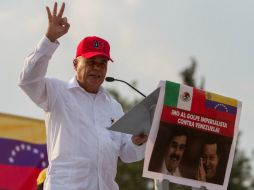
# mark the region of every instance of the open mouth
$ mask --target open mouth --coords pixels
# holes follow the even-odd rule
[[[204,168],[207,174],[211,174],[213,170],[212,169],[211,167],[206,167]]]
[[[179,157],[177,156],[170,156],[170,160],[173,161],[178,161],[179,159]]]
[[[101,77],[101,75],[99,74],[89,74],[89,78],[90,77],[97,79],[100,79]]]

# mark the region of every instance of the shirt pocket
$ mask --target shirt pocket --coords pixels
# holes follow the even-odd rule
[[[109,115],[107,116],[106,116],[103,122],[103,126],[104,126],[102,130],[103,137],[107,144],[108,142],[110,145],[117,153],[118,154],[120,148],[121,140],[121,133],[113,131],[109,129],[115,121],[115,120],[114,116]]]
[[[100,130],[100,139],[102,142],[101,144],[103,152],[104,152],[106,156],[113,160],[117,160],[118,157],[120,152],[120,142],[117,134],[114,133],[119,133],[110,130],[107,128],[105,128]]]

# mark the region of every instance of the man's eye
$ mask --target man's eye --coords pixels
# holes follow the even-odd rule
[[[170,146],[174,148],[175,148],[179,145],[177,143],[173,142],[172,142]]]
[[[105,60],[101,61],[101,64],[105,64],[109,61],[108,60]]]
[[[94,63],[94,61],[90,60],[88,61],[87,62],[88,65],[93,65]]]

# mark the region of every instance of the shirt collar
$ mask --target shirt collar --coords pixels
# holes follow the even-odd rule
[[[165,160],[163,161],[162,170],[161,169],[162,173],[172,175],[177,177],[181,177],[182,176],[180,172],[179,167],[176,168],[174,172],[169,172],[166,167]]]
[[[68,83],[68,89],[76,88],[80,88],[80,87],[77,81],[75,75],[73,78],[72,77]]]
[[[84,89],[81,87],[80,86],[77,81],[76,77],[74,77],[76,76],[72,77],[68,83],[68,89],[79,88],[85,92],[86,93],[90,93],[88,92]],[[110,101],[110,96],[105,88],[101,86],[99,89],[98,93],[96,94],[99,95],[101,94],[104,95],[107,101]]]

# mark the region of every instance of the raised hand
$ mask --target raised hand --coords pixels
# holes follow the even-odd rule
[[[57,4],[55,1],[54,7],[52,13],[50,10],[48,6],[46,8],[48,16],[48,27],[46,35],[49,39],[50,41],[54,42],[59,38],[68,32],[70,25],[67,21],[67,19],[66,17],[62,17],[64,12],[65,7],[65,3],[63,3],[59,12],[57,12]]]
[[[200,158],[198,170],[196,175],[196,179],[200,181],[206,181],[206,174],[203,163],[203,158]]]

